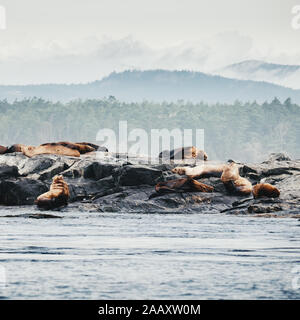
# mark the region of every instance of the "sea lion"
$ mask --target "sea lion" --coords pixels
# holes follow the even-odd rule
[[[52,209],[60,207],[68,204],[68,202],[70,195],[68,184],[65,182],[62,175],[58,175],[54,177],[49,191],[41,195],[37,198],[35,202],[38,207],[42,209]]]
[[[84,154],[88,152],[92,152],[96,150],[95,149],[89,145],[85,144],[81,144],[69,142],[63,141],[62,142],[46,143],[45,143],[40,146],[63,146],[74,150],[78,150],[80,154]]]
[[[21,144],[15,144],[10,147],[6,150],[6,153],[21,152],[25,155],[29,157],[40,154],[53,154],[71,156],[79,157],[82,154],[91,154],[95,152],[96,148],[103,150],[108,150],[104,147],[100,147],[92,144],[86,143],[75,143],[63,141],[62,142],[46,143],[40,145],[36,147],[34,146],[29,146]]]
[[[186,175],[193,178],[199,178],[204,176],[207,177],[221,177],[221,176],[226,165],[222,164],[217,164],[215,165],[204,165],[193,167],[177,167],[171,170],[174,173],[176,173],[180,175]]]
[[[197,149],[197,148],[193,146],[191,147],[183,147],[171,150],[172,151],[166,150],[162,151],[159,155],[159,158],[162,159],[178,160],[191,159],[205,160],[206,161],[208,157],[206,153],[202,150]]]
[[[206,192],[213,192],[214,188],[208,185],[202,183],[190,178],[183,178],[179,179],[171,180],[168,181],[160,182],[156,184],[155,189],[157,193],[172,192],[187,192],[191,191]]]
[[[252,186],[251,182],[247,179],[240,176],[239,173],[239,165],[232,161],[225,166],[221,176],[221,180],[224,184],[225,187],[229,193],[243,195],[247,195],[251,194],[252,190]]]
[[[107,148],[103,146],[99,146],[91,143],[83,142],[76,142],[76,144],[83,145],[87,145],[95,149],[95,151],[108,152],[108,149]]]
[[[7,149],[6,153],[22,152],[23,152],[22,150],[25,145],[23,144],[15,144],[11,146]]]
[[[280,192],[276,187],[271,185],[272,184],[265,183],[261,183],[259,184],[255,184],[257,185],[253,186],[252,193],[254,198],[267,197],[271,198],[275,198],[279,197],[280,193]]]
[[[36,155],[47,154],[63,155],[66,156],[80,157],[80,152],[77,150],[66,147],[61,145],[51,144],[47,144],[45,145],[41,145],[37,147],[31,146],[23,146],[21,149],[24,155],[25,155],[31,158],[32,157]]]
[[[0,145],[0,154],[5,154],[7,152],[8,148]]]

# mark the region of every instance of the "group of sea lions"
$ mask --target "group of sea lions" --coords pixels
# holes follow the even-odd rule
[[[191,167],[177,167],[171,170],[174,173],[187,176],[184,178],[171,180],[158,183],[155,187],[156,193],[193,191],[206,192],[213,192],[214,188],[213,187],[202,183],[194,179],[197,179],[207,177],[220,177],[228,193],[234,195],[248,195],[252,194],[254,198],[265,197],[274,198],[279,197],[280,191],[275,187],[267,183],[260,183],[253,186],[251,182],[246,178],[240,176],[239,171],[240,165],[230,159],[227,164],[203,164],[199,166]],[[205,159],[207,161],[207,154]]]
[[[161,182],[155,185],[156,196],[169,192],[213,192],[214,188],[197,180],[197,179],[207,177],[218,177],[220,178],[229,194],[236,195],[248,195],[252,194],[254,198],[264,197],[268,197],[272,198],[279,197],[280,191],[275,187],[267,183],[260,183],[253,186],[251,182],[246,178],[240,176],[239,171],[240,165],[230,159],[226,164],[212,164],[205,162],[201,165],[193,167],[175,167],[171,172],[181,175],[185,175],[186,177],[178,179]],[[78,157],[83,154],[88,154],[95,151],[109,151],[104,147],[100,147],[90,143],[83,142],[79,143],[63,142],[57,142],[53,143],[47,143],[36,147],[19,144],[14,145],[8,148],[0,146],[0,154],[16,152],[20,152],[29,157],[42,154],[54,154]],[[63,177],[60,175],[54,177],[49,191],[39,196],[35,202],[40,209],[52,209],[67,205],[70,195],[68,184],[64,181]],[[170,160],[200,159],[206,161],[208,158],[205,152],[194,147],[185,147],[172,150],[167,152],[165,151],[159,154],[159,159],[167,158]],[[150,198],[155,197],[153,194]]]
[[[0,146],[0,154],[10,153],[17,152],[21,152],[28,157],[32,157],[36,155],[47,154],[54,154],[59,155],[79,157],[83,154],[88,154],[92,153],[96,151],[101,151],[108,152],[107,148],[96,145],[91,143],[83,142],[75,143],[63,141],[64,142],[59,142],[45,143],[38,146],[30,146],[22,144],[15,144],[9,147]]]
[[[64,142],[55,142],[42,144],[38,146],[30,146],[22,144],[15,144],[9,147],[0,146],[0,154],[12,153],[17,152],[21,152],[28,157],[32,157],[37,155],[46,154],[51,154],[67,156],[79,157],[84,154],[90,154],[96,151],[108,152],[108,149],[91,143],[83,142],[76,143],[68,142],[62,141]],[[41,195],[37,198],[35,202],[39,208],[44,209],[52,209],[67,205],[70,196],[68,184],[66,183],[61,175],[54,177],[49,191]]]

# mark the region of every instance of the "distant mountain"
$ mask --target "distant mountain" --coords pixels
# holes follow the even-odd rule
[[[269,82],[288,87],[296,89],[300,89],[300,65],[285,65],[263,62],[265,61],[253,60],[248,60],[242,62],[230,65],[216,71],[215,73],[219,75],[231,78],[238,79],[248,80],[263,81]]]
[[[188,101],[196,102],[203,101],[211,103],[221,102],[222,103],[231,103],[237,100],[244,101],[256,101],[260,102],[269,101],[276,97],[283,101],[289,97],[296,103],[300,103],[300,90],[294,90],[277,85],[265,82],[249,81],[232,79],[219,76],[205,74],[200,72],[179,71],[151,70],[149,71],[127,71],[119,73],[113,73],[101,80],[89,83],[69,85],[53,84],[17,86],[0,86],[0,99],[8,99],[9,101],[31,97],[39,97],[55,101],[69,101],[73,99],[94,99],[112,96],[116,97],[119,101],[133,102],[137,102],[145,100],[158,101],[174,101],[182,99]]]

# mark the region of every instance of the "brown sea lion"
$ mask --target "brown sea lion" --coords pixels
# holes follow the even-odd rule
[[[49,191],[41,195],[37,198],[35,202],[38,207],[42,209],[52,209],[60,207],[64,205],[67,205],[70,195],[68,184],[66,183],[61,175],[59,175],[54,177]]]
[[[156,183],[155,189],[157,193],[172,192],[187,192],[191,191],[206,192],[213,192],[214,188],[208,185],[202,183],[190,178],[182,178],[180,179],[172,180],[161,182],[160,181],[157,185]]]
[[[40,146],[63,146],[74,150],[78,150],[80,154],[84,154],[88,152],[92,152],[96,150],[92,147],[88,145],[83,144],[79,144],[70,142],[62,141],[63,142],[45,143]]]
[[[61,145],[51,144],[47,144],[45,145],[41,145],[37,147],[29,146],[23,146],[21,149],[24,155],[29,156],[27,157],[32,157],[36,155],[47,154],[63,155],[66,156],[80,157],[80,152],[77,150],[66,147]]]
[[[272,184],[265,183],[261,183],[259,184],[255,184],[257,185],[253,186],[252,193],[254,198],[266,197],[273,198],[279,197],[280,193],[280,192],[276,187],[271,185]]]
[[[234,194],[247,195],[251,194],[252,190],[252,186],[251,182],[247,179],[240,176],[239,173],[239,165],[233,161],[231,162],[225,166],[223,172],[221,176],[221,179],[225,186],[228,192]]]
[[[22,149],[25,145],[23,144],[15,144],[11,146],[7,149],[6,153],[22,152],[23,152]]]
[[[186,175],[193,178],[199,178],[204,176],[207,177],[221,177],[221,176],[226,165],[222,164],[218,164],[214,165],[210,164],[212,165],[204,165],[193,167],[177,167],[173,169],[172,170],[173,173],[176,173],[180,175]]]
[[[108,151],[108,149],[107,148],[103,146],[99,146],[95,144],[91,143],[83,142],[76,142],[76,144],[87,145],[95,149],[95,151],[109,152]]]
[[[0,145],[0,154],[5,154],[7,152],[8,148]]]
[[[206,153],[202,150],[197,149],[197,148],[193,146],[191,147],[183,147],[171,150],[167,150],[163,151],[159,154],[159,158],[162,159],[178,160],[189,159],[207,160],[208,157]]]

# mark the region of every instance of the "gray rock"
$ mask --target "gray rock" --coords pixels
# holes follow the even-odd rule
[[[11,153],[9,154],[0,155],[0,165],[3,164],[10,166],[16,166],[20,175],[22,176],[26,176],[33,179],[39,179],[43,180],[50,179],[55,175],[60,173],[68,168],[78,161],[78,158],[60,156],[56,155],[40,155],[29,158],[21,153]]]
[[[15,166],[20,170],[25,164],[29,159],[29,158],[24,155],[22,154],[24,153],[10,153],[6,154],[0,155],[0,164],[4,164],[10,166]]]
[[[120,177],[119,176],[119,181],[120,185],[127,186],[136,186],[144,184],[146,185],[150,185],[154,186],[157,182],[164,180],[163,179],[162,171],[150,167],[139,165],[129,165],[122,167],[122,168],[119,173]]]
[[[287,154],[283,153],[271,153],[267,161],[267,162],[280,161],[291,161],[291,159]]]
[[[66,179],[69,186],[70,192],[70,201],[76,201],[85,200],[97,198],[108,194],[116,192],[118,189],[118,185],[113,175],[108,177],[104,178],[97,181],[92,180],[80,179]]]
[[[0,180],[0,204],[9,206],[14,205],[32,205],[37,197],[41,194],[49,190],[48,186],[42,182],[38,180],[34,180],[25,178],[14,179],[10,179]]]
[[[55,163],[55,159],[49,157],[41,156],[37,156],[32,158],[28,158],[26,162],[24,164],[19,170],[20,175],[25,176],[32,174],[40,173],[41,172],[51,167]]]
[[[300,211],[300,160],[292,160],[284,154],[273,154],[263,163],[249,163],[241,165],[240,174],[248,178],[253,184],[263,182],[270,183],[278,188],[281,192],[280,197],[276,199],[233,196],[228,194],[220,179],[215,177],[199,179],[204,183],[214,187],[214,193],[206,193],[188,192],[159,194],[155,192],[154,185],[160,181],[182,178],[182,177],[170,171],[176,164],[147,164],[146,159],[119,154],[117,158],[110,154],[99,159],[91,156],[78,158],[66,157],[51,155],[45,155],[28,158],[19,153],[0,155],[0,205],[17,205],[32,204],[37,197],[48,190],[54,175],[63,174],[69,186],[71,195],[71,204],[62,211],[77,210],[120,212],[187,213],[193,212],[206,213],[247,214],[262,216],[297,216]]]
[[[91,159],[82,159],[76,163],[68,169],[61,173],[64,177],[73,178],[81,178],[97,180],[102,179],[111,175],[114,171],[119,169],[121,166],[121,164],[117,162],[109,163],[95,160]]]
[[[16,177],[20,175],[19,174],[17,166],[9,166],[4,164],[0,165],[0,179],[12,177]]]

